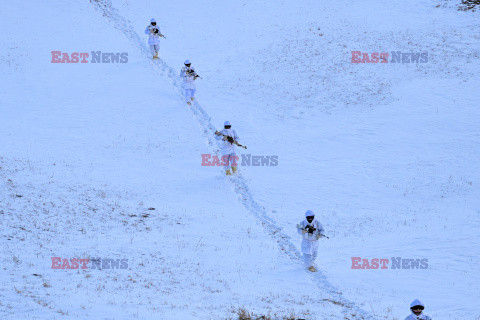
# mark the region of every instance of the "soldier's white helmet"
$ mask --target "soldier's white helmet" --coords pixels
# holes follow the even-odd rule
[[[305,217],[311,216],[315,216],[314,212],[311,210],[307,210],[305,214]]]

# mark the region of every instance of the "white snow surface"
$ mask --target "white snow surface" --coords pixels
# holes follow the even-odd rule
[[[480,163],[480,21],[478,13],[457,11],[454,5],[437,7],[438,1],[292,1],[200,1],[186,0],[36,1],[3,3],[0,43],[0,264],[0,319],[236,319],[234,310],[242,307],[258,315],[269,314],[274,318],[293,313],[300,319],[403,319],[409,314],[409,303],[417,297],[426,305],[425,313],[435,319],[480,319]],[[219,152],[213,133],[228,119],[248,149],[238,151],[256,156],[278,156],[278,166],[240,166],[238,176],[226,177],[222,168],[201,166],[201,155]],[[296,226],[308,208],[314,211],[330,239],[321,239],[315,275],[303,269]],[[128,64],[51,64],[51,51],[69,52],[128,52]],[[429,52],[429,63],[395,64],[351,64],[351,52]],[[51,257],[128,259],[128,269],[53,270]],[[352,257],[428,259],[428,269],[352,269]],[[190,107],[184,104],[178,72],[187,58],[203,78],[197,81],[197,101]],[[168,39],[161,39],[160,60],[152,61],[143,30],[153,16]]]

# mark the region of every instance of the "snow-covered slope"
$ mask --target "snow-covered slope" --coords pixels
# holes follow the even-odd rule
[[[118,0],[106,5],[86,2],[10,3],[3,9],[0,67],[2,72],[0,134],[0,207],[1,263],[0,310],[2,318],[183,319],[213,319],[235,317],[231,310],[242,307],[259,314],[294,314],[311,319],[405,318],[410,300],[421,298],[433,319],[472,319],[480,315],[475,299],[479,291],[480,168],[479,95],[479,58],[478,14],[457,12],[450,8],[436,8],[433,1],[404,1],[400,3],[338,1],[320,4],[315,1],[200,2],[187,0],[171,2]],[[278,167],[240,167],[240,176],[226,180],[219,168],[201,167],[201,154],[217,152],[212,132],[229,119],[252,155],[280,157]],[[321,272],[311,275],[302,269],[296,226],[307,208],[316,211],[330,238],[322,241],[318,262]],[[351,64],[351,50],[369,52],[429,52],[428,64]],[[128,52],[128,64],[51,64],[53,50],[65,52]],[[351,257],[429,259],[427,270],[351,270]],[[128,270],[51,270],[51,257],[128,259]],[[198,104],[188,108],[182,101],[177,73],[187,57],[204,78],[198,81]],[[151,62],[143,31],[151,17],[155,17],[168,39],[161,43],[160,61]],[[24,31],[25,16],[37,18],[32,27]]]

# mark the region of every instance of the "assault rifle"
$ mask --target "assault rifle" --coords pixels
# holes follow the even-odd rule
[[[310,234],[314,234],[312,233],[316,230],[318,230],[312,226],[308,226],[308,225],[305,227],[303,227],[299,224],[297,224],[297,227],[298,229],[307,230],[307,232]],[[329,239],[329,237],[325,235],[320,233],[320,237],[324,237],[328,239]]]
[[[202,80],[202,77],[197,74],[196,73],[193,69],[187,69],[186,73],[190,76],[194,76],[195,80],[197,78],[201,78]]]
[[[153,29],[155,31],[152,33],[158,34],[160,35],[158,36],[162,37],[166,39],[166,37],[162,34],[161,33],[159,34],[159,29],[156,27]]]
[[[223,140],[227,140],[227,136],[228,137],[230,136],[225,135],[222,133],[218,131],[215,131],[215,134],[219,136],[221,135],[223,136]],[[231,143],[236,145],[245,149],[247,149],[247,147],[238,143],[237,141],[235,141],[231,142]]]

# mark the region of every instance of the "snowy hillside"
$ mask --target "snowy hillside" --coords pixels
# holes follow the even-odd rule
[[[480,319],[478,300],[480,289],[480,126],[480,36],[479,12],[457,11],[454,4],[438,6],[436,1],[303,1],[170,1],[54,1],[8,2],[2,6],[0,64],[0,242],[0,319],[236,319],[241,308],[258,315],[311,319],[403,319],[410,313],[409,304],[415,297],[425,302],[425,313],[435,319]],[[278,157],[278,166],[239,166],[239,174],[228,178],[221,167],[201,166],[202,154],[218,155],[219,145],[213,133],[228,119],[248,149],[237,151],[245,155]],[[321,238],[316,274],[304,269],[296,226],[309,208],[314,211],[330,239]],[[179,70],[189,58],[202,78],[197,80],[197,101],[190,107],[184,103]],[[144,30],[153,16],[168,39],[161,39],[160,59],[153,62]],[[352,63],[352,51],[389,53],[389,63]],[[392,52],[429,54],[426,63],[391,63]],[[86,63],[53,63],[52,52],[90,54]],[[389,259],[387,269],[352,269],[356,259]],[[127,57],[126,63],[92,63],[92,51]],[[428,261],[426,268],[393,269],[393,259]],[[88,259],[90,268],[55,268],[63,259]],[[96,261],[103,261],[101,270],[92,267]],[[110,259],[124,262],[117,269]]]

